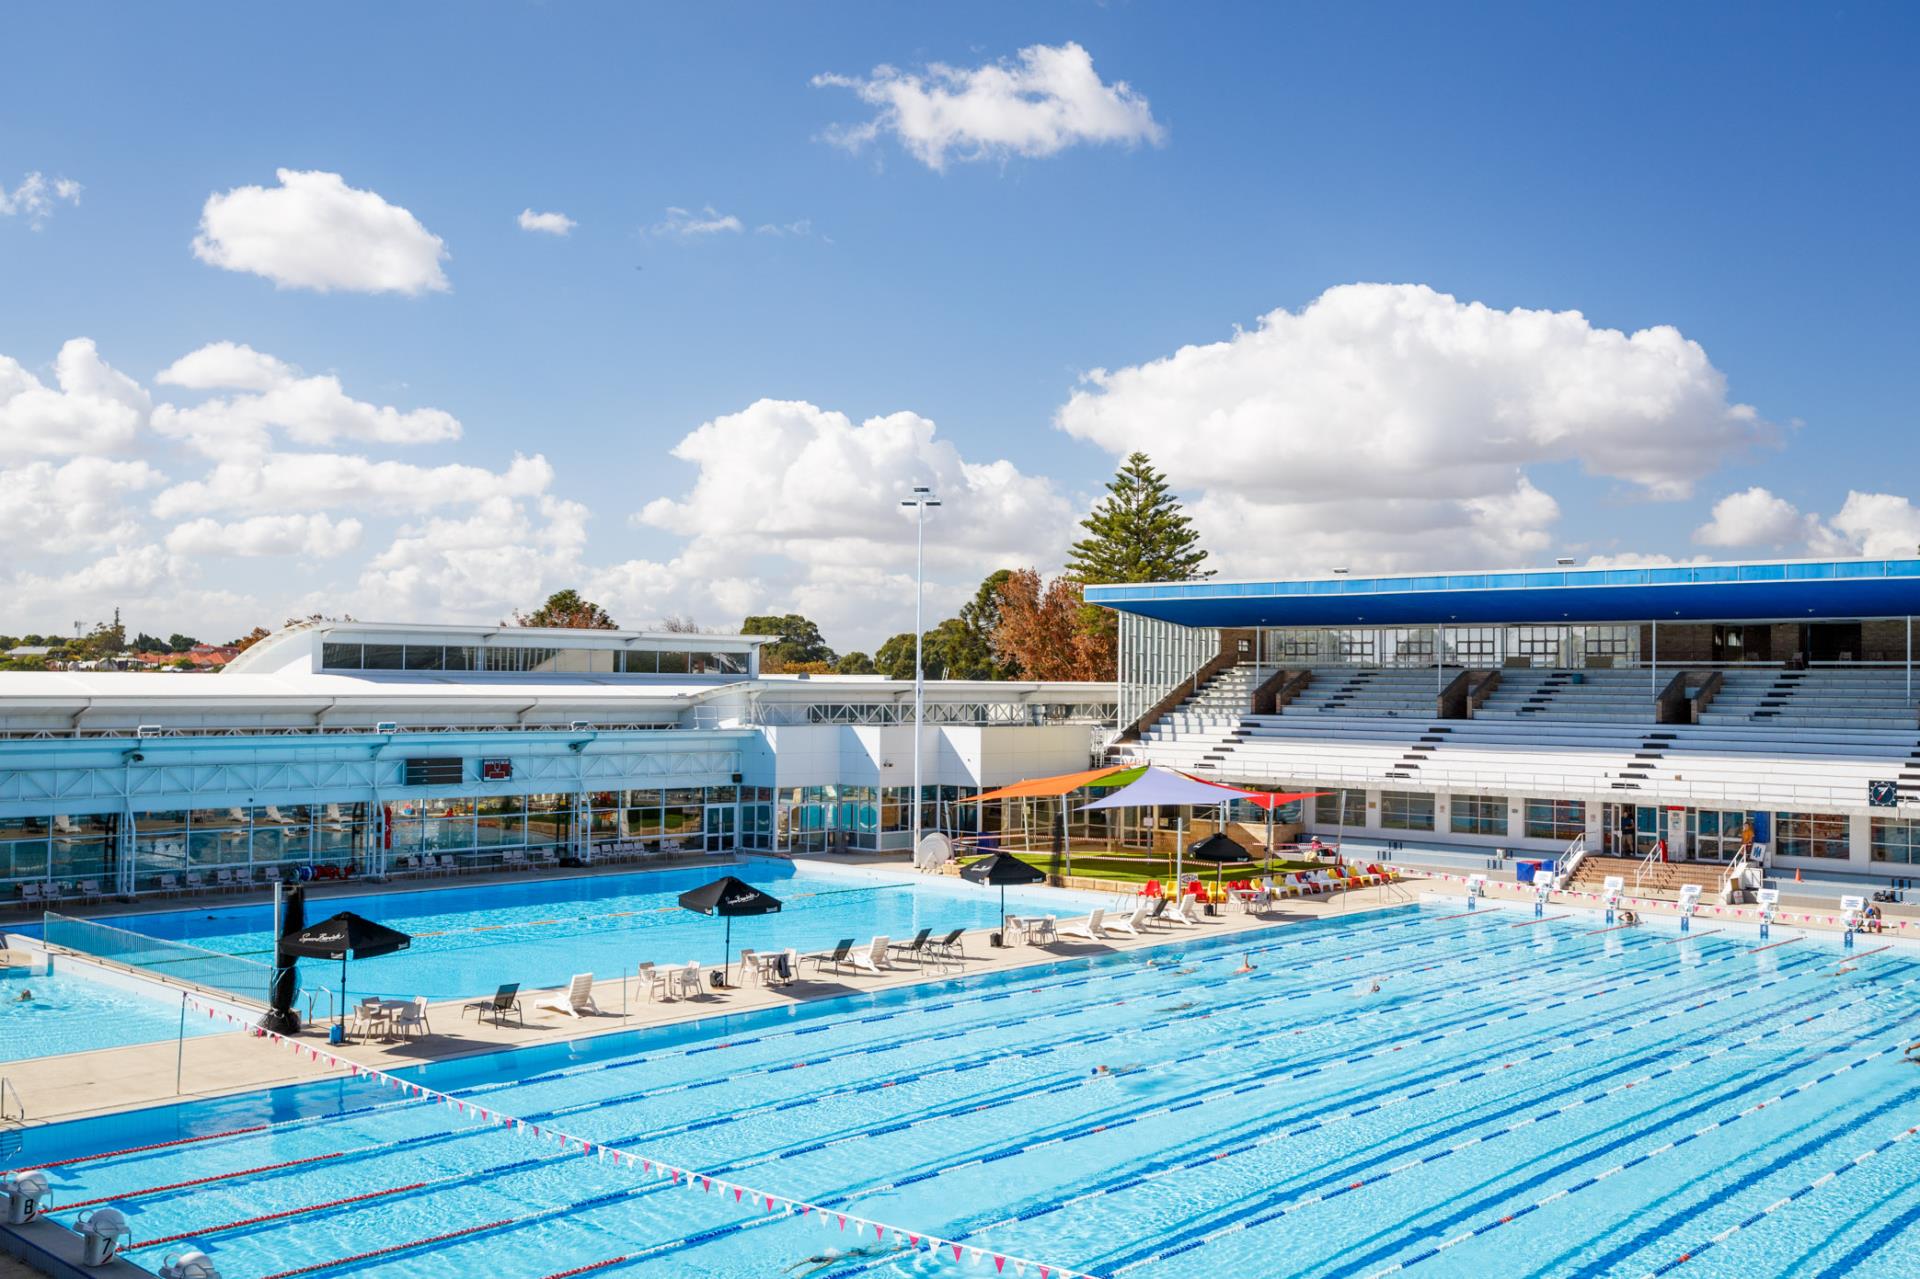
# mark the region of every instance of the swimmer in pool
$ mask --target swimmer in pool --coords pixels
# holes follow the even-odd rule
[[[22,990],[15,998],[14,1002],[19,1003],[25,1003],[33,1001],[34,995],[31,989],[27,988]]]
[[[845,1250],[829,1249],[823,1253],[810,1256],[786,1268],[783,1273],[792,1274],[798,1271],[800,1279],[805,1279],[846,1262],[887,1255],[904,1250],[904,1245],[891,1246],[863,1246]]]
[[[1250,955],[1243,955],[1243,965],[1234,971],[1237,975],[1251,972],[1255,970],[1254,966],[1251,962]]]
[[[1114,1076],[1135,1073],[1144,1068],[1138,1063],[1129,1063],[1114,1068],[1104,1064],[1096,1066],[1091,1073],[1095,1076]]]
[[[1356,985],[1355,992],[1357,996],[1363,997],[1381,992],[1381,985],[1379,977],[1374,977],[1365,982]]]

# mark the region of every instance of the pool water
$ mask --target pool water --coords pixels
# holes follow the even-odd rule
[[[444,1063],[411,1077],[479,1105],[743,1183],[986,1250],[978,1264],[843,1233],[833,1216],[770,1214],[486,1125],[365,1081],[339,1081],[32,1130],[22,1159],[53,1164],[56,1207],[107,1197],[131,1211],[141,1264],[193,1241],[232,1279],[301,1273],[439,1279],[642,1272],[721,1278],[995,1273],[994,1253],[1106,1277],[1606,1275],[1913,1276],[1920,1214],[1920,1068],[1900,1061],[1920,1000],[1920,961],[1904,948],[1844,955],[1835,941],[1776,930],[1769,950],[1747,928],[1609,931],[1586,913],[1540,921],[1519,910],[1424,905],[1314,922],[760,1014]]]
[[[981,929],[998,924],[1000,892],[952,879],[849,868],[805,868],[784,860],[756,858],[696,868],[378,893],[309,895],[305,908],[309,923],[346,909],[412,934],[408,951],[348,966],[349,1000],[369,995],[440,1000],[489,994],[501,983],[518,982],[527,990],[563,985],[576,972],[611,978],[641,962],[718,964],[727,953],[725,921],[693,914],[676,903],[680,893],[731,873],[782,900],[780,913],[732,920],[731,958],[742,949],[825,949],[848,937],[863,945],[877,934],[907,941],[922,927]],[[271,906],[250,905],[114,917],[101,922],[158,938],[271,963]],[[1008,911],[1072,915],[1106,903],[1108,898],[1042,888],[1007,891]],[[301,983],[332,988],[339,978],[337,965],[303,960]]]
[[[56,970],[32,974],[20,968],[0,970],[0,1062],[176,1039],[182,1027],[179,1001],[145,995],[86,977],[77,965],[60,968],[56,959]],[[215,1026],[202,1015],[185,1018],[185,1034],[195,1036],[231,1030],[223,1020]]]

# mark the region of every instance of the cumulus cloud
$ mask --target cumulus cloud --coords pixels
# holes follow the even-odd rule
[[[39,171],[26,174],[11,192],[0,181],[0,217],[23,217],[32,230],[41,230],[60,202],[77,206],[83,189],[79,183],[63,177],[48,179]]]
[[[432,407],[406,411],[390,406],[378,406],[349,398],[334,375],[303,376],[293,366],[242,344],[220,341],[188,354],[156,375],[158,383],[200,390],[239,388],[250,393],[211,399],[188,408],[161,404],[152,415],[153,428],[161,435],[181,440],[208,456],[227,460],[237,452],[265,453],[272,447],[272,432],[279,429],[299,444],[325,446],[343,439],[410,446],[459,440],[463,427],[452,415]]]
[[[1702,545],[1721,548],[1780,547],[1805,541],[1810,531],[1817,527],[1817,518],[1802,515],[1794,505],[1763,487],[1756,486],[1722,498],[1713,506],[1710,521],[1694,531],[1693,540]]]
[[[860,422],[806,402],[763,399],[738,412],[707,421],[679,442],[672,455],[699,468],[685,495],[651,501],[637,515],[636,522],[687,539],[679,560],[686,569],[736,580],[738,593],[757,580],[765,594],[781,600],[816,599],[820,620],[873,628],[877,608],[898,622],[900,594],[869,594],[855,578],[912,573],[911,515],[897,503],[914,483],[929,484],[946,502],[928,546],[930,602],[969,592],[987,572],[1007,564],[1058,563],[1063,558],[1075,512],[1046,479],[1024,474],[1010,460],[970,461],[925,418],[905,411]],[[644,578],[654,571],[641,564],[628,570]]]
[[[812,224],[810,219],[801,219],[790,223],[778,224],[769,223],[760,225],[755,228],[757,234],[779,237],[806,237],[812,234]]]
[[[1355,562],[1375,568],[1461,563],[1457,534],[1480,546],[1494,518],[1514,521],[1487,550],[1539,549],[1559,507],[1528,475],[1528,468],[1570,461],[1649,498],[1679,499],[1724,461],[1776,440],[1779,433],[1749,406],[1729,402],[1725,380],[1698,345],[1668,326],[1627,333],[1596,327],[1579,313],[1492,309],[1417,286],[1349,285],[1331,289],[1297,313],[1277,309],[1225,341],[1188,347],[1136,367],[1092,371],[1056,416],[1061,429],[1119,455],[1142,449],[1194,500],[1212,544],[1271,568],[1275,551],[1302,568],[1289,546],[1249,543],[1226,516],[1282,503],[1311,513],[1313,536],[1323,543],[1356,547]],[[1382,538],[1384,503],[1407,519],[1399,536]]]
[[[40,460],[0,471],[0,539],[6,542],[10,557],[58,554],[75,548],[90,549],[136,540],[141,532],[137,513],[125,505],[129,496],[159,484],[165,477],[145,462],[80,456],[60,464]]]
[[[75,338],[62,345],[54,363],[54,386],[49,387],[10,356],[0,355],[0,457],[99,455],[123,451],[132,445],[152,410],[150,396],[136,381],[107,365],[91,339]]]
[[[577,221],[558,211],[537,212],[528,207],[518,215],[518,226],[524,230],[558,236],[566,236],[578,225]]]
[[[349,187],[338,173],[279,169],[279,187],[244,186],[208,196],[192,248],[196,257],[216,267],[261,275],[282,288],[414,294],[450,288],[440,263],[449,256],[441,238],[429,232],[408,209],[392,204],[373,191]]]
[[[736,215],[719,213],[711,204],[698,211],[693,211],[675,206],[669,206],[663,219],[652,226],[651,231],[656,236],[686,239],[695,239],[742,232],[744,225]]]
[[[260,457],[219,464],[203,478],[169,486],[155,497],[151,511],[162,520],[212,512],[263,514],[358,509],[404,513],[429,511],[444,506],[473,504],[498,496],[536,496],[546,491],[553,479],[553,469],[543,456],[517,456],[503,472],[465,464],[424,466],[352,455],[320,453],[271,453]]]
[[[1820,528],[1811,549],[1817,554],[1850,554],[1891,558],[1913,558],[1920,543],[1920,511],[1908,497],[1891,494],[1850,491],[1838,512]]]
[[[1034,45],[1014,57],[970,69],[933,62],[916,74],[882,64],[865,77],[830,74],[815,75],[814,86],[847,88],[876,111],[863,123],[835,126],[824,135],[830,141],[856,151],[884,134],[891,134],[916,158],[938,172],[952,160],[976,160],[1015,155],[1042,158],[1079,143],[1161,143],[1166,131],[1153,117],[1148,100],[1124,81],[1103,82],[1095,71],[1090,53],[1072,41],[1059,46]]]
[[[174,555],[204,557],[236,556],[253,557],[297,555],[318,558],[337,556],[358,546],[363,529],[360,521],[350,518],[336,520],[324,514],[258,516],[226,524],[206,517],[176,526],[166,535],[165,548]]]
[[[497,494],[477,503],[470,515],[461,518],[435,517],[401,529],[391,544],[368,563],[357,588],[364,608],[395,616],[439,617],[482,614],[499,618],[563,585],[577,585],[582,579],[581,555],[586,545],[587,510],[582,504],[546,496],[528,502]]]

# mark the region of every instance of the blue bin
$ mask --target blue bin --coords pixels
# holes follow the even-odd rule
[[[1527,884],[1533,883],[1535,875],[1542,867],[1542,862],[1538,860],[1520,859],[1515,861],[1516,879],[1518,883]]]

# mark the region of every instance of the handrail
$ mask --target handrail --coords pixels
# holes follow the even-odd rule
[[[306,998],[307,1013],[306,1020],[307,1024],[314,1024],[316,1020],[313,1015],[314,998],[317,993],[325,995],[328,1008],[327,1021],[331,1022],[336,1019],[333,990],[330,986],[324,986],[305,988],[298,992],[298,997]]]
[[[1641,891],[1643,878],[1659,855],[1661,846],[1657,838],[1654,844],[1640,861],[1635,870],[1634,889],[1637,894]]]
[[[1561,887],[1569,883],[1574,871],[1587,854],[1586,836],[1583,832],[1571,840],[1563,852],[1554,872],[1554,878]]]
[[[24,1122],[27,1118],[26,1108],[17,1088],[8,1077],[0,1076],[0,1121],[13,1120]],[[8,1114],[6,1098],[10,1091],[18,1114]]]
[[[1740,886],[1741,878],[1748,864],[1748,856],[1744,849],[1736,854],[1735,858],[1729,865],[1720,882],[1719,891],[1722,904],[1729,903],[1736,888]]]

